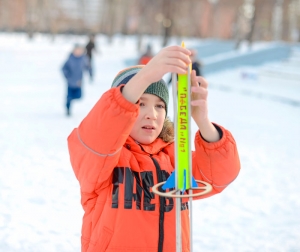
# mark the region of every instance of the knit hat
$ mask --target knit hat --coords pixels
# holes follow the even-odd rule
[[[144,93],[152,94],[157,96],[162,99],[162,100],[165,104],[166,114],[166,116],[168,111],[169,93],[167,85],[163,79],[162,79],[157,82],[155,82],[148,86]],[[144,67],[144,65],[137,65],[125,69],[119,72],[117,75],[114,79],[111,87],[117,87],[121,85],[122,84],[127,84],[130,79]]]

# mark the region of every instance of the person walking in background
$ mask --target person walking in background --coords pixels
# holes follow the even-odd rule
[[[92,56],[94,51],[96,51],[95,42],[95,35],[92,34],[91,36],[90,34],[89,41],[85,47],[86,51],[87,58],[88,58],[89,67],[88,71],[89,70],[90,79],[91,83],[93,80],[94,74],[92,62]]]
[[[141,65],[146,65],[153,57],[152,47],[149,43],[147,46],[146,52],[142,55],[138,61],[138,64]]]
[[[82,95],[82,86],[83,74],[84,70],[88,70],[89,68],[89,64],[86,56],[84,53],[84,47],[78,44],[75,44],[74,48],[72,52],[65,63],[64,64],[62,68],[62,71],[67,82],[67,87],[66,108],[66,112],[67,116],[71,116],[71,101],[75,99],[80,99]]]

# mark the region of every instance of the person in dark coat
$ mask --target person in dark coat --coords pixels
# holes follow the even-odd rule
[[[82,86],[83,74],[84,70],[88,70],[89,65],[88,62],[86,55],[84,53],[84,49],[81,45],[76,44],[72,52],[67,60],[64,64],[62,68],[62,71],[67,82],[67,89],[66,106],[67,116],[70,116],[71,112],[70,113],[71,105],[71,101],[75,99],[80,99],[82,95]]]
[[[191,51],[190,49],[191,53],[190,58],[192,62],[192,70],[195,70],[196,72],[196,76],[202,76],[202,70],[201,72],[202,65],[200,61],[198,61],[197,56],[197,51],[192,49]]]
[[[95,42],[95,37],[94,35],[90,35],[89,40],[89,41],[85,47],[86,51],[87,58],[88,58],[89,67],[88,71],[89,69],[90,80],[93,81],[93,76],[94,72],[93,71],[92,60],[93,52],[96,51]]]

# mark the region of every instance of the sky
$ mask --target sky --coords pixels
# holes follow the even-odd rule
[[[87,43],[87,37],[58,35],[54,40],[44,35],[38,35],[31,41],[23,34],[12,34],[0,33],[0,183],[0,251],[11,252],[71,252],[80,251],[81,224],[83,213],[80,203],[80,188],[70,165],[67,144],[67,137],[86,115],[103,93],[109,88],[114,77],[129,62],[138,57],[136,37],[116,36],[111,45],[105,36],[97,36],[97,51],[94,61],[95,71],[95,80],[90,82],[88,76],[84,76],[83,99],[74,102],[71,117],[65,117],[65,106],[66,84],[61,73],[61,68],[75,43]],[[196,252],[224,251],[226,252],[275,251],[293,252],[300,251],[300,160],[299,156],[300,146],[300,56],[299,49],[295,49],[289,59],[254,67],[243,66],[205,76],[209,84],[209,94],[208,99],[210,120],[223,126],[231,131],[236,141],[241,163],[241,170],[238,178],[220,194],[193,203],[193,245]],[[158,52],[161,40],[152,37],[153,48]],[[202,40],[186,39],[187,46],[194,46]],[[192,133],[197,132],[196,124],[192,125]],[[172,105],[169,114],[172,119]]]

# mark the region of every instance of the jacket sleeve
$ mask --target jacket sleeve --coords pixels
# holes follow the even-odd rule
[[[64,64],[61,70],[62,70],[63,74],[68,81],[70,74],[69,64],[69,60],[67,60]]]
[[[207,182],[211,184],[213,188],[212,192],[199,198],[209,197],[214,194],[219,193],[225,189],[231,182],[235,180],[240,170],[240,162],[238,153],[236,143],[232,135],[229,131],[219,125],[213,124],[217,127],[222,131],[222,138],[217,142],[210,143],[205,141],[201,136],[199,130],[196,134],[195,141],[195,152],[193,152],[193,174],[196,180],[199,179]]]
[[[97,193],[97,190],[107,185],[109,179],[111,175],[113,168],[117,165],[122,147],[129,135],[132,127],[137,117],[140,105],[131,103],[124,98],[119,87],[111,89],[105,93],[103,95],[85,118],[84,118],[79,127],[74,129],[68,138],[68,146],[72,167],[76,176],[79,181],[82,193],[85,194]]]

